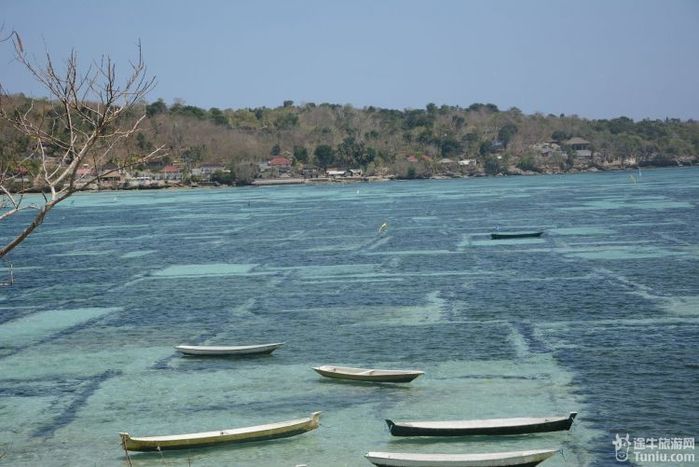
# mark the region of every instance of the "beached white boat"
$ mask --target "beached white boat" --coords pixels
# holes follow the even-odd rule
[[[187,355],[214,356],[232,356],[239,355],[260,354],[271,353],[276,349],[283,345],[283,343],[270,343],[268,344],[237,346],[202,346],[180,345],[176,346],[175,349]]]
[[[410,382],[424,373],[423,371],[411,370],[398,370],[372,369],[326,365],[318,367],[312,367],[316,372],[323,376],[331,378],[350,380],[377,382],[386,382],[399,383]]]
[[[256,426],[196,433],[160,436],[132,437],[126,432],[120,433],[123,448],[130,451],[154,451],[158,450],[194,448],[227,443],[238,443],[259,441],[294,436],[317,428],[319,424],[319,417],[322,412],[313,412],[310,417]]]
[[[555,454],[558,450],[531,450],[525,451],[467,454],[441,454],[370,452],[364,455],[373,465],[391,467],[510,467],[533,467],[544,461]]]
[[[386,420],[390,433],[394,436],[458,436],[481,435],[512,435],[569,430],[578,412],[572,412],[566,416],[556,416],[536,418],[530,417],[472,420],[430,421],[418,421],[406,422]]]

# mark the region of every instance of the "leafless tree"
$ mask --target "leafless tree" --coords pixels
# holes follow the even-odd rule
[[[2,200],[0,207],[0,221],[4,221],[23,210],[33,210],[35,214],[32,221],[0,249],[0,259],[24,241],[44,220],[45,216],[59,203],[75,193],[100,183],[103,178],[164,155],[162,145],[145,154],[128,154],[120,150],[124,142],[133,135],[145,117],[145,96],[155,85],[154,77],[148,77],[139,42],[137,60],[130,63],[129,75],[122,80],[117,80],[116,65],[109,56],[104,56],[83,70],[79,69],[78,54],[73,50],[62,67],[57,67],[48,51],[42,63],[29,59],[17,32],[12,32],[9,38],[14,47],[17,60],[49,94],[49,100],[18,99],[9,96],[0,85],[0,118],[11,125],[28,142],[24,150],[0,155],[0,193]],[[24,195],[29,191],[41,191],[41,202],[27,202]]]

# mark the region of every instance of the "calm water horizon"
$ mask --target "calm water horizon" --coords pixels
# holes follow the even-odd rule
[[[298,418],[323,410],[318,430],[283,440],[186,451],[131,455],[132,465],[369,466],[362,454],[371,451],[467,453],[552,448],[562,451],[543,465],[615,465],[614,434],[648,438],[692,438],[697,436],[699,372],[699,168],[647,170],[632,180],[630,172],[374,183],[78,194],[57,207],[36,233],[10,255],[17,283],[0,289],[0,452],[2,464],[21,466],[126,465],[118,434],[121,430],[139,436],[219,430]],[[391,437],[383,420],[431,420],[563,415],[580,412],[571,431],[524,436],[424,440]],[[310,367],[324,364],[424,370],[426,374],[406,386],[340,383],[320,377]],[[173,348],[179,344],[237,345],[285,341],[272,355],[241,359],[182,358]],[[493,241],[490,232],[544,230],[542,238]],[[17,231],[20,218],[0,225],[2,239]]]

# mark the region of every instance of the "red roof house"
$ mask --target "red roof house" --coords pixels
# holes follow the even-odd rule
[[[166,174],[175,174],[180,172],[180,169],[177,167],[173,165],[168,165],[164,167],[163,166],[162,172]]]
[[[276,156],[269,161],[268,165],[272,167],[290,167],[292,162],[288,159],[284,157],[280,156]]]

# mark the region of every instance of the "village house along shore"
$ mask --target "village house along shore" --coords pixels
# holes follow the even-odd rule
[[[408,155],[404,160],[409,167],[420,165],[423,170],[414,176],[400,176],[385,169],[376,170],[373,174],[366,174],[360,169],[350,169],[335,167],[323,169],[312,166],[294,165],[291,155],[278,155],[254,166],[255,177],[245,183],[221,183],[231,171],[223,164],[203,164],[194,168],[182,163],[174,163],[161,166],[154,164],[142,170],[114,170],[99,177],[99,181],[90,183],[80,189],[87,191],[108,190],[137,190],[198,187],[204,186],[241,185],[263,186],[320,183],[376,182],[403,179],[438,179],[495,176],[522,176],[624,170],[633,170],[666,166],[692,166],[699,163],[699,156],[675,158],[660,164],[649,161],[639,161],[636,157],[616,158],[604,157],[594,152],[590,142],[582,138],[574,137],[560,144],[555,141],[534,144],[529,148],[538,155],[531,171],[510,162],[504,154],[498,154],[495,146],[495,161],[501,161],[501,165],[494,174],[481,159],[464,157],[457,159],[443,158],[439,159],[424,155]],[[76,180],[78,184],[92,180],[97,176],[97,169],[85,165],[77,169]],[[24,192],[41,192],[41,186],[36,186]],[[565,156],[570,165],[564,168],[560,162]],[[22,182],[27,184],[32,182],[26,178]],[[567,154],[563,148],[568,147]]]

